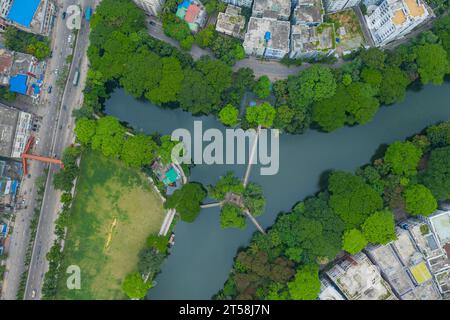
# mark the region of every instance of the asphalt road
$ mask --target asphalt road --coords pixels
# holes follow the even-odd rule
[[[61,157],[65,148],[74,142],[74,135],[73,131],[74,123],[74,119],[72,113],[74,109],[80,107],[82,100],[82,92],[87,71],[87,60],[86,53],[88,45],[89,26],[83,18],[81,29],[79,30],[75,49],[73,54],[72,67],[70,70],[66,90],[63,95],[61,104],[57,106],[57,119],[53,131],[51,151],[50,154]],[[43,200],[41,212],[33,249],[25,295],[25,299],[41,299],[41,290],[45,273],[48,269],[48,263],[46,256],[52,245],[55,238],[54,233],[54,223],[61,208],[60,199],[60,192],[55,190],[52,183],[53,176],[60,168],[50,165],[46,185],[46,189]],[[62,23],[61,28],[56,29],[56,37],[55,46],[59,46],[62,50],[66,50],[67,46],[66,26]],[[80,81],[76,87],[72,83],[76,70],[80,72]],[[83,9],[89,5],[93,6],[96,1],[82,0],[81,4]],[[64,10],[69,5],[79,1],[65,1],[64,6]],[[63,53],[61,57],[65,59]]]

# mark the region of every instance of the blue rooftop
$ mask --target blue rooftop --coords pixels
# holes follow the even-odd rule
[[[31,22],[37,10],[41,0],[13,0],[11,8],[8,14],[7,19],[8,19],[16,23],[25,27],[30,27]]]
[[[183,7],[187,9],[189,6],[191,2],[190,0],[185,0],[180,4],[178,5],[178,9]]]
[[[10,86],[9,88],[10,92],[15,92],[21,94],[26,95],[27,91],[27,81],[28,77],[26,75],[20,74],[12,77],[11,76],[10,82]]]

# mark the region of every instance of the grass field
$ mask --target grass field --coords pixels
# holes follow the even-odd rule
[[[80,168],[81,170],[69,221],[64,254],[62,274],[59,281],[57,299],[120,299],[125,298],[121,290],[121,283],[126,274],[135,270],[138,259],[138,253],[145,245],[146,238],[152,233],[158,232],[164,218],[164,213],[161,200],[153,189],[144,175],[137,171],[126,167],[118,161],[106,159],[98,153],[89,151],[83,154]],[[65,269],[71,265],[78,265],[81,270],[81,290],[68,290],[66,286],[66,279]]]

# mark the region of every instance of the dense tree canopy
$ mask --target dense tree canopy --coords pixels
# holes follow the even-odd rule
[[[220,110],[219,114],[219,118],[222,123],[229,126],[233,126],[237,124],[239,120],[238,118],[239,114],[239,110],[231,104],[227,104],[225,107]]]
[[[293,300],[315,300],[320,292],[320,282],[318,272],[318,267],[315,265],[306,265],[299,268],[296,273],[295,277],[292,281],[288,283],[289,291],[290,295]]]
[[[340,217],[345,223],[348,230],[359,226],[365,221],[368,216],[377,210],[381,209],[383,205],[383,201],[379,194],[364,181],[361,177],[345,172],[336,171],[332,173],[329,179],[328,188],[331,194],[330,201],[329,199],[330,206]]]
[[[362,226],[363,234],[366,239],[371,243],[376,244],[386,244],[396,239],[395,226],[394,216],[391,211],[385,209],[374,213],[369,217],[366,220]]]
[[[93,136],[95,135],[96,129],[97,124],[95,120],[91,120],[86,118],[82,118],[76,121],[75,133],[78,141],[83,144],[90,144],[91,141]]]
[[[361,251],[367,244],[368,243],[366,239],[360,230],[356,229],[352,229],[346,231],[343,236],[343,246],[342,246],[344,250],[353,255]]]
[[[422,176],[422,180],[423,184],[429,188],[436,199],[441,200],[441,201],[450,199],[450,146],[447,147],[436,149],[432,151],[428,162],[427,167]]]
[[[246,226],[246,219],[243,215],[241,209],[231,204],[226,204],[222,207],[220,215],[220,224],[221,228],[233,228],[244,229]]]
[[[195,183],[189,183],[184,185],[181,189],[176,190],[172,195],[168,197],[165,203],[165,208],[174,208],[180,215],[182,220],[186,222],[194,222],[196,218],[200,212],[200,205],[202,201],[206,196],[206,192],[203,188],[201,184]]]
[[[138,272],[134,272],[127,275],[124,280],[122,284],[122,289],[125,294],[131,299],[140,299],[144,298],[148,291],[152,286],[152,282],[146,283]]]
[[[275,118],[276,112],[275,108],[267,102],[262,103],[262,104],[250,107],[247,108],[246,113],[246,119],[251,126],[257,126],[261,125],[262,127],[269,128],[273,125],[273,122]]]
[[[120,153],[125,140],[125,129],[119,122],[115,117],[110,116],[106,116],[97,120],[97,125],[96,132],[92,139],[92,148],[95,150],[101,150],[104,156],[109,157],[118,157]]]
[[[404,193],[406,205],[406,211],[413,215],[422,215],[427,216],[434,212],[437,208],[437,202],[430,190],[425,186],[420,184],[416,184],[407,188]]]
[[[385,162],[391,167],[393,173],[400,175],[408,176],[412,176],[417,174],[417,166],[419,162],[423,152],[412,143],[408,141],[405,142],[395,142],[390,145],[387,150],[384,157]]]
[[[157,145],[150,136],[147,136],[143,134],[138,134],[138,135],[127,138],[124,143],[120,154],[121,160],[130,166],[136,168],[140,168],[146,165],[150,165],[153,161],[156,155]]]
[[[426,84],[430,82],[436,84],[442,84],[444,80],[444,77],[449,71],[450,66],[447,57],[447,53],[441,45],[437,44],[426,44],[417,47],[416,50],[418,70],[422,84]]]
[[[271,83],[268,77],[266,76],[261,76],[258,80],[257,82],[254,90],[259,99],[265,99],[269,97],[271,88]]]

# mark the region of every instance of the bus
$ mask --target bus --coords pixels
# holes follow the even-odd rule
[[[80,77],[79,71],[77,70],[74,75],[73,81],[73,85],[76,86],[77,86],[79,79],[79,75]]]

